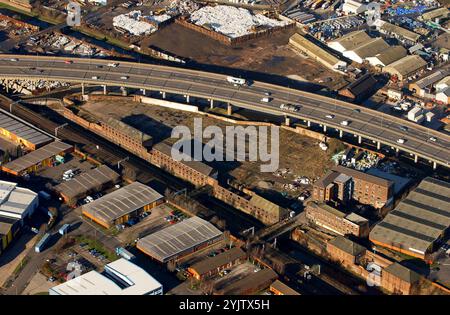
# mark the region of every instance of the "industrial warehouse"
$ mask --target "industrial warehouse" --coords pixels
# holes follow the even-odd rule
[[[188,270],[197,280],[201,280],[207,277],[213,276],[219,273],[223,270],[231,267],[245,260],[247,255],[244,251],[237,247],[235,247],[218,255],[201,261],[195,264],[188,268]]]
[[[82,206],[82,214],[90,219],[106,228],[110,228],[115,225],[125,223],[130,219],[150,210],[163,202],[163,196],[150,187],[138,182],[134,182],[130,184],[106,195],[101,198]]]
[[[196,251],[207,246],[217,242],[223,239],[223,233],[210,223],[198,217],[192,217],[190,218],[140,239],[137,243],[136,247],[144,253],[156,260],[162,263],[178,259],[183,256]]]
[[[51,137],[44,133],[32,127],[27,123],[3,110],[0,110],[0,135],[13,142],[21,145],[25,147],[30,150],[35,150],[40,147],[53,141]]]
[[[163,290],[162,285],[149,274],[141,268],[125,259],[121,258],[111,263],[106,265],[103,274],[96,271],[91,271],[76,278],[49,289],[49,295],[163,295]]]
[[[392,211],[388,214],[384,220],[376,225],[370,233],[369,238],[374,244],[392,249],[411,256],[426,260],[429,260],[429,255],[434,249],[435,243],[443,236],[450,225],[450,184],[433,178],[426,178]]]
[[[56,141],[46,145],[40,148],[14,160],[6,164],[1,167],[2,171],[9,173],[16,176],[23,176],[26,174],[34,173],[48,166],[52,166],[55,161],[59,157],[61,157],[60,160],[64,155],[73,151],[73,146],[60,141]]]
[[[60,194],[64,201],[70,203],[75,201],[86,196],[90,193],[94,191],[100,191],[104,189],[108,184],[112,184],[116,183],[120,179],[120,175],[115,172],[111,169],[105,165],[102,165],[89,171],[83,173],[79,175],[68,181],[62,183],[54,187],[54,190],[59,194]]]
[[[12,241],[19,232],[24,223],[24,219],[28,219],[39,205],[38,195],[29,189],[18,187],[16,183],[0,181],[0,255]]]

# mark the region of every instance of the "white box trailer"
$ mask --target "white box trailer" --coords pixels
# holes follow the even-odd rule
[[[233,84],[236,85],[244,85],[246,84],[246,80],[242,78],[238,78],[230,76],[228,76],[227,79],[228,82]]]

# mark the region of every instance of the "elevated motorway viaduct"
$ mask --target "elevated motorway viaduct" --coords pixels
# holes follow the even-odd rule
[[[435,169],[438,165],[450,167],[450,136],[406,120],[349,103],[294,89],[256,81],[244,86],[234,86],[227,82],[225,75],[174,67],[121,61],[117,67],[110,67],[111,60],[71,59],[72,63],[66,63],[67,58],[23,55],[0,55],[0,79],[13,80],[17,79],[59,81],[73,83],[101,85],[108,86],[116,86],[140,89],[144,91],[159,91],[164,99],[167,93],[183,95],[188,103],[192,97],[208,100],[213,107],[215,102],[228,103],[228,112],[234,106],[285,117],[288,124],[290,117],[304,120],[308,126],[315,124],[321,125],[326,133],[327,129],[337,129],[341,138],[345,132],[357,136],[360,144],[364,138],[376,144],[379,150],[383,144],[412,155],[416,162],[420,158],[430,162]],[[284,102],[300,106],[296,113],[279,108]],[[261,101],[266,93],[270,93],[271,102],[267,103]],[[349,121],[347,126],[342,125],[341,121]],[[404,143],[399,143],[398,139],[403,139]]]

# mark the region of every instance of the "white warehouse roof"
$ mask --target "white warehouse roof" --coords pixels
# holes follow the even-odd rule
[[[16,183],[4,181],[0,181],[0,215],[12,218],[22,219],[26,216],[29,209],[34,210],[31,209],[33,204],[37,205],[37,194],[31,190],[24,188],[17,187]]]
[[[92,271],[49,289],[50,295],[133,295],[162,294],[162,285],[149,274],[141,268],[125,259],[121,258],[105,266],[105,275],[96,271]]]

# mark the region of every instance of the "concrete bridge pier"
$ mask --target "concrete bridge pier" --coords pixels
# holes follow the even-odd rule
[[[327,126],[325,125],[323,125],[323,131],[325,134],[327,130]]]
[[[188,104],[190,101],[190,96],[189,95],[185,95],[186,101]]]
[[[210,109],[214,109],[214,100],[212,99],[208,100],[210,101]]]
[[[377,142],[377,150],[380,150],[381,148],[381,142]]]
[[[232,114],[232,106],[229,102],[227,105],[227,115],[231,116]]]
[[[418,156],[416,153],[414,156],[414,162],[417,163],[418,161]]]
[[[339,130],[339,137],[342,138],[343,136],[343,130]]]
[[[107,95],[107,85],[103,85],[103,94],[106,95]]]
[[[435,170],[437,167],[437,163],[435,162],[433,162],[433,169]]]
[[[7,78],[4,82],[4,84],[6,88],[6,92],[9,93],[9,81]]]
[[[142,89],[142,92],[143,96],[146,96],[146,89]]]
[[[290,117],[286,116],[285,117],[285,125],[289,127],[290,125]]]
[[[308,120],[307,122],[307,126],[310,127],[311,127],[311,121]]]
[[[85,87],[84,83],[81,83],[81,95],[84,96],[85,94]]]
[[[162,91],[160,91],[160,95],[161,94],[163,99],[167,98],[166,97],[166,92]]]
[[[360,136],[358,136],[358,144],[361,144],[362,142],[362,137]]]

